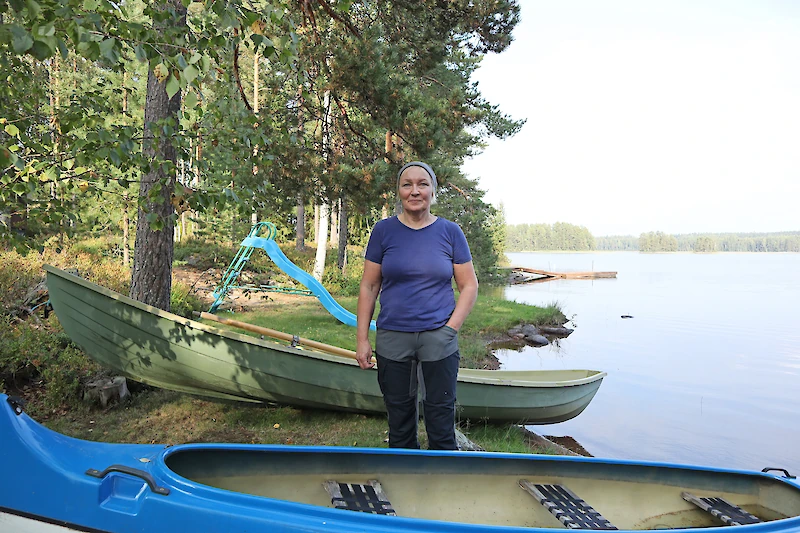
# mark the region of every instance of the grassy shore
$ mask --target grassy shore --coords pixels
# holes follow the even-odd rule
[[[386,447],[387,430],[385,416],[368,416],[286,407],[217,402],[131,383],[132,399],[125,403],[102,408],[81,400],[85,383],[107,372],[94,363],[64,334],[54,314],[45,319],[40,311],[30,314],[22,303],[43,277],[41,265],[47,263],[63,268],[76,268],[87,278],[121,292],[127,292],[128,272],[114,260],[90,250],[73,247],[66,251],[21,257],[12,252],[0,252],[0,302],[4,326],[0,331],[0,390],[28,399],[27,413],[56,431],[75,437],[99,441],[136,443],[229,442]],[[557,307],[539,308],[482,295],[460,333],[462,366],[473,368],[496,368],[496,363],[487,342],[503,336],[506,329],[524,322],[539,325],[564,323],[564,316]],[[281,296],[252,299],[259,303],[229,317],[349,349],[355,349],[355,330],[334,320],[314,298]],[[459,427],[473,442],[490,451],[530,452],[532,447],[517,426],[488,424],[484,421],[460,422]],[[206,308],[197,287],[178,282],[173,289],[173,304],[182,315]],[[351,292],[359,268],[351,266],[348,275],[329,276],[329,289],[343,288],[336,299],[351,311],[355,309],[357,297],[342,295]],[[556,449],[535,449],[550,454]],[[424,446],[424,425],[420,436]],[[201,276],[201,269],[191,275]],[[302,265],[303,257],[294,260]]]

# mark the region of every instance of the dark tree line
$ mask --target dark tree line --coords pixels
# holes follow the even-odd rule
[[[605,236],[596,238],[596,250],[611,251],[626,251],[665,252],[672,251],[706,253],[711,252],[800,252],[800,232],[687,234],[668,235],[661,232],[649,232],[638,236]]]
[[[639,236],[623,235],[595,237],[584,227],[561,222],[550,225],[546,224],[522,224],[506,226],[506,243],[505,250],[510,252],[529,251],[592,251],[691,252],[702,253],[721,252],[800,252],[800,232],[681,234],[673,235],[658,231],[643,233]]]
[[[595,249],[595,239],[586,227],[560,222],[551,225],[545,224],[524,224],[507,226],[506,245],[506,251],[529,251],[548,250],[571,251],[589,251]]]
[[[677,240],[674,236],[658,231],[656,232],[650,232],[641,234],[639,238],[639,252],[674,252],[678,250],[678,244]]]

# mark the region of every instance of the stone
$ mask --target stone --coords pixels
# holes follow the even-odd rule
[[[542,335],[537,335],[529,336],[525,335],[525,341],[529,344],[536,346],[544,346],[549,344],[549,340]]]
[[[90,401],[98,401],[103,407],[107,407],[111,403],[124,400],[130,397],[130,393],[127,387],[127,382],[125,377],[119,376],[111,378],[101,378],[91,382],[87,383],[84,395],[84,399]]]
[[[542,334],[546,334],[559,336],[564,337],[570,335],[574,330],[569,328],[563,327],[558,327],[544,326],[539,328]]]
[[[525,342],[534,346],[544,346],[549,344],[549,340],[541,334],[540,329],[530,324],[526,324],[519,327],[515,327],[508,330],[508,335],[514,339],[523,339]]]

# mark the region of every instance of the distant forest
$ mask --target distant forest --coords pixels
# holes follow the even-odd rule
[[[595,239],[587,228],[566,223],[558,222],[552,225],[544,224],[531,224],[507,225],[506,240],[506,251],[513,251],[588,251],[596,249]]]
[[[800,252],[800,232],[748,233],[701,233],[671,235],[659,231],[643,233],[639,236],[614,236],[594,237],[586,227],[559,222],[554,224],[529,224],[507,225],[506,251],[630,251],[653,252],[696,252],[700,253],[719,252]]]

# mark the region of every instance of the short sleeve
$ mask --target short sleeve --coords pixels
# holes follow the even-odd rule
[[[453,264],[462,264],[470,262],[472,258],[466,238],[462,230],[458,224],[452,222],[453,228],[452,234],[453,244]]]
[[[365,259],[366,259],[374,263],[381,264],[383,259],[383,248],[382,244],[383,236],[383,226],[382,221],[376,224],[371,233],[365,254]]]

